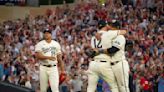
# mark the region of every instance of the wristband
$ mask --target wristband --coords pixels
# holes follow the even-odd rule
[[[104,53],[104,50],[103,49],[99,49],[99,53]]]

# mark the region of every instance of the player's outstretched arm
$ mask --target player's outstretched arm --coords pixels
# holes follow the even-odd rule
[[[95,52],[98,54],[103,53],[107,54],[111,56],[115,54],[116,52],[120,50],[120,49],[114,46],[110,47],[112,48],[102,49],[95,49]]]
[[[127,30],[119,30],[118,33],[118,35],[125,35],[127,32]]]
[[[120,35],[125,35],[127,32],[127,30],[108,30],[111,31],[117,31],[117,34]]]
[[[119,29],[112,26],[108,26],[109,30],[107,31],[118,31],[118,35],[125,35],[127,32],[127,30]]]

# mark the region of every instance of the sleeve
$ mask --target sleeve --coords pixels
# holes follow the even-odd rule
[[[119,30],[114,31],[110,30],[109,30],[105,33],[108,38],[113,39],[117,37],[118,36],[118,32]]]
[[[57,43],[56,46],[57,50],[56,48],[56,54],[61,54],[61,47],[59,43]]]
[[[42,50],[41,46],[43,46],[39,43],[35,45],[35,52],[41,52]]]
[[[113,41],[113,42],[112,46],[116,47],[120,49],[123,49],[125,45],[125,37],[122,35],[120,35],[116,37]]]
[[[110,53],[108,54],[112,56],[114,54],[118,51],[120,50],[120,49],[114,46],[112,46],[112,47],[107,49],[107,52]]]

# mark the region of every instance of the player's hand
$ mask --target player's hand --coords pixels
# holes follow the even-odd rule
[[[99,50],[97,48],[93,48],[93,50],[96,56],[97,55],[99,54]]]
[[[93,58],[94,56],[94,51],[91,49],[87,49],[86,48],[85,53],[88,57]]]
[[[121,30],[117,33],[120,35],[125,35],[127,32],[127,30]]]
[[[61,69],[60,74],[66,74],[66,71],[62,70]]]
[[[56,60],[56,57],[52,56],[51,56],[47,59],[54,61]]]
[[[98,51],[98,49],[86,49],[85,52],[86,55],[92,58],[97,55],[99,54]]]

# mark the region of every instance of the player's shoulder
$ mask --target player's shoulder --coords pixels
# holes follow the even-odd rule
[[[117,38],[121,38],[124,39],[125,38],[124,35],[118,35]]]
[[[55,45],[59,45],[60,47],[60,43],[58,41],[54,40],[52,40],[52,44]]]
[[[45,43],[45,40],[42,40],[38,42],[37,45],[40,45]]]
[[[58,44],[60,43],[55,40],[52,40],[52,43]]]
[[[97,32],[103,34],[109,32],[107,31],[101,30]]]
[[[125,39],[124,35],[119,35],[114,39],[117,40],[124,41]]]

